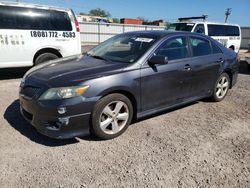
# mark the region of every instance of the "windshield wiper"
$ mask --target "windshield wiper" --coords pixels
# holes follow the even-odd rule
[[[107,61],[111,61],[101,56],[96,55],[92,55],[87,53],[87,56],[89,56],[94,58],[103,60]]]

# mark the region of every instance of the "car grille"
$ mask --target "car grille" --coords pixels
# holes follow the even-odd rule
[[[41,92],[41,88],[29,86],[26,86],[22,88],[21,89],[20,93],[27,97],[32,98],[36,97],[39,93],[40,90]]]

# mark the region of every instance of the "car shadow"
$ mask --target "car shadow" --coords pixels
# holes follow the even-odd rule
[[[196,101],[188,103],[184,105],[182,105],[166,110],[164,110],[160,112],[150,115],[144,117],[139,119],[133,119],[130,125],[128,126],[131,126],[138,125],[136,124],[146,120],[153,118],[157,116],[163,115],[177,110],[188,107],[192,105],[197,104],[200,102],[206,102],[202,100],[198,101]],[[88,141],[92,141],[105,142],[106,140],[99,139],[91,135],[85,135],[87,136],[79,137],[79,139],[80,139]]]
[[[19,100],[15,100],[13,103],[8,106],[4,114],[4,117],[11,126],[23,135],[30,139],[32,141],[39,144],[51,147],[64,146],[62,145],[74,144],[80,141],[74,138],[72,139],[67,139],[63,140],[53,139],[45,136],[37,132],[36,129],[27,122],[25,121],[20,112],[20,107]]]
[[[8,68],[0,69],[0,80],[14,79],[21,78],[23,77],[26,72],[30,69],[30,67],[27,67],[23,68]]]
[[[250,65],[245,61],[241,61],[240,64],[239,69],[239,73],[242,74],[250,75]]]

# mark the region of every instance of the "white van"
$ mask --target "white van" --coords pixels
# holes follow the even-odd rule
[[[80,32],[78,23],[72,10],[68,9],[22,3],[8,2],[0,2],[0,68],[21,67],[32,66],[50,60],[62,57],[69,56],[81,53]]]
[[[205,21],[206,17],[202,16],[203,17],[178,18],[180,22],[170,24],[168,28],[168,30],[188,31],[193,32],[201,33],[210,36],[224,45],[225,47],[233,49],[237,54],[239,50],[241,42],[241,32],[240,27],[239,25],[222,23],[209,22]],[[203,21],[197,21],[193,22],[194,19],[203,19]]]

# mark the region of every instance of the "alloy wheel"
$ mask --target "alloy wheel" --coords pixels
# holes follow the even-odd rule
[[[114,101],[105,106],[102,112],[101,113],[99,120],[99,124],[102,131],[107,134],[115,134],[121,131],[125,126],[129,118],[129,111],[128,107],[124,102],[120,101]]]
[[[229,86],[229,81],[226,76],[222,76],[217,84],[216,89],[216,95],[219,99],[223,98],[226,94],[228,90]]]

